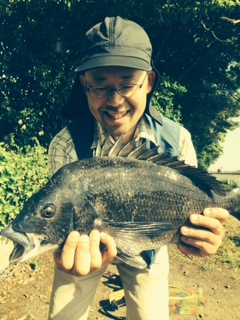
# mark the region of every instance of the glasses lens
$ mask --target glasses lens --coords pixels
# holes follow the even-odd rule
[[[122,85],[124,86],[120,86],[118,89],[119,94],[123,96],[130,96],[135,92],[138,87],[139,89],[138,85]]]
[[[109,88],[103,87],[93,87],[95,88],[90,88],[89,90],[90,94],[94,97],[100,97],[98,98],[106,97],[108,96],[110,91]]]
[[[88,92],[94,97],[99,98],[104,98],[108,97],[111,93],[112,91],[116,91],[121,95],[125,97],[129,97],[134,94],[136,90],[140,88],[140,86],[138,85],[124,85],[122,86],[121,86],[117,89],[113,89],[106,87],[96,87],[88,88]]]

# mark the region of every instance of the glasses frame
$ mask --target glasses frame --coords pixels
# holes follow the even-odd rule
[[[100,86],[98,86],[90,87],[86,81],[87,86],[85,88],[86,92],[88,92],[92,97],[97,98],[107,98],[113,93],[111,92],[116,92],[123,97],[130,97],[138,90],[136,89],[140,90],[143,86],[148,74],[148,72],[146,72],[145,76],[141,84],[130,84],[122,85],[115,89],[110,87]],[[122,94],[121,89],[122,91],[124,87],[129,87],[136,88],[129,94],[131,95],[126,94]],[[105,89],[107,90],[106,94],[102,94],[96,95],[97,94],[92,91],[96,89]]]

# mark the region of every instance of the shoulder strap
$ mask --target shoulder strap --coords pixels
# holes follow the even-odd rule
[[[91,147],[93,139],[93,125],[85,126],[87,125],[82,125],[80,119],[76,119],[67,125],[69,126],[67,126],[72,138],[78,158],[79,160],[89,158],[93,156],[93,153]]]

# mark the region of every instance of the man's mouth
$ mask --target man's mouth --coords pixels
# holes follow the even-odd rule
[[[129,110],[122,112],[118,112],[106,111],[104,112],[107,116],[113,120],[118,120],[122,118],[127,115],[130,111],[131,110]]]

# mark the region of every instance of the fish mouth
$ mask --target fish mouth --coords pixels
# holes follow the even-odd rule
[[[9,261],[12,262],[23,262],[31,258],[40,254],[43,250],[39,249],[41,248],[41,243],[44,238],[42,235],[38,235],[31,233],[22,233],[15,231],[12,227],[12,225],[9,225],[8,227],[0,232],[0,235],[14,242],[14,248],[12,252],[9,257]],[[44,251],[48,250],[50,249],[46,249]]]

